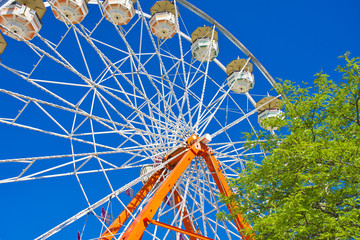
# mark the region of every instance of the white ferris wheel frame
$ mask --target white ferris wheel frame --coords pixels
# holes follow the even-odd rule
[[[176,0],[174,4],[179,3],[183,6],[197,15],[212,25],[236,46],[240,50],[248,57],[248,61],[252,61],[271,85],[274,87],[275,81],[267,71],[248,49],[225,28],[205,13],[190,3],[185,0]],[[98,117],[84,111],[78,111],[76,106],[62,98],[54,93],[50,92],[38,85],[41,88],[46,91],[51,95],[70,106],[68,107],[61,106],[56,104],[2,89],[0,91],[1,92],[12,96],[23,101],[26,107],[30,102],[34,103],[40,108],[56,123],[55,118],[43,108],[40,105],[44,105],[56,108],[86,117],[104,124],[112,124],[111,120]],[[22,178],[23,174],[38,160],[47,159],[54,159],[70,157],[78,157],[78,159],[66,164],[73,164],[86,160],[90,155],[94,157],[100,155],[112,154],[119,149],[109,149],[109,151],[97,152],[92,154],[86,153],[76,153],[52,156],[32,157],[17,159],[10,159],[0,160],[0,163],[18,162],[24,163],[28,163],[28,165],[21,174],[14,178],[4,180],[0,180],[0,184],[18,181],[26,181],[44,177],[37,177],[36,174]],[[35,239],[46,239],[77,220],[92,212],[96,215],[94,210],[106,203],[112,198],[117,198],[121,202],[118,195],[143,180],[139,177],[118,189],[113,189],[111,193],[94,203],[88,202],[88,207],[37,238]],[[228,124],[223,128],[211,134],[213,138],[241,122],[248,119],[248,117],[255,114],[261,106],[243,115],[243,116]],[[17,118],[11,119],[0,119],[0,123],[4,123],[64,138],[68,137],[66,134],[62,135],[15,123]],[[40,54],[44,54],[51,58],[53,57],[31,43],[32,42],[25,41],[28,45]],[[157,166],[143,177],[148,177],[165,166],[169,161]],[[66,61],[60,54],[58,59],[52,59],[67,68],[71,68],[71,65],[66,65]],[[179,38],[182,37],[190,42],[191,40],[189,36],[178,29]],[[247,93],[245,95],[254,107],[257,105],[251,94]],[[227,68],[217,59],[213,60],[224,72]],[[7,67],[1,63],[0,64],[5,68],[11,71],[17,75],[24,78],[23,74]],[[136,147],[132,148],[125,148],[121,150],[131,154],[136,151]],[[75,71],[80,78],[86,81],[86,78],[74,68],[70,71]],[[143,14],[148,20],[151,16],[141,11],[141,13],[137,12],[137,14]],[[147,134],[145,131],[134,128],[133,133],[139,130],[141,134]],[[98,1],[90,0],[89,4],[98,4]],[[93,171],[83,171],[81,174],[85,174],[95,172]],[[184,180],[187,187],[192,183]],[[59,122],[56,124],[66,132]],[[103,168],[100,171],[106,172],[108,170]],[[167,127],[164,122],[161,127]],[[82,187],[81,181],[77,178],[81,187]],[[140,111],[136,114],[144,115]],[[82,188],[83,192],[86,198],[85,190]],[[99,144],[94,144],[100,147],[103,147]],[[80,174],[74,171],[74,175]],[[51,170],[53,170],[48,168],[45,172]],[[90,81],[86,84],[93,84]],[[149,142],[149,146],[154,143]],[[6,7],[6,4],[0,7]],[[59,177],[57,176],[49,176],[50,177]],[[117,98],[113,94],[112,97]],[[226,164],[223,165],[226,169]],[[191,170],[196,172],[196,169]],[[209,186],[212,183],[208,182]],[[198,123],[204,125],[205,123]],[[69,174],[62,174],[64,176]],[[166,117],[164,114],[162,117]]]

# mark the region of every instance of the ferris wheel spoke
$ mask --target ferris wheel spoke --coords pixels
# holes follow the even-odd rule
[[[157,92],[159,96],[163,96],[162,95],[156,86],[153,82],[151,76],[149,76],[145,68],[141,63],[134,53],[134,52],[124,36],[119,30],[118,32],[119,34],[123,40],[126,45],[130,55],[132,56],[131,58],[136,60],[141,68],[141,69],[147,77],[148,79],[154,87],[154,88]],[[143,90],[141,93],[133,84],[134,89],[135,89],[140,93],[142,97],[146,99],[150,105],[152,105],[153,108],[155,106],[150,103],[152,102],[148,100],[145,94],[145,96],[144,97],[145,92],[146,92],[143,87],[141,81],[141,80],[139,81],[143,89]],[[139,77],[138,73],[137,74]],[[175,116],[174,113],[173,115]],[[125,79],[127,79],[126,77]]]
[[[71,139],[71,140],[86,144],[91,145],[98,147],[115,151],[119,150],[117,148],[102,144],[94,142],[88,141],[78,138],[76,138],[70,135],[65,135],[54,132],[48,131],[33,127],[21,124],[16,123],[12,123],[11,121],[0,120],[0,123],[3,123],[19,127],[24,128],[30,130],[39,132],[54,136],[61,137],[59,138]]]
[[[175,214],[173,215],[175,215],[170,223],[170,225],[175,226],[181,228],[181,226],[183,218],[180,213],[183,211],[183,203],[182,206],[176,206],[173,197],[174,199],[174,192],[175,192],[177,187],[175,186],[170,194],[170,198],[168,198],[167,202],[164,203],[164,208],[160,210],[164,210],[164,209],[166,205],[172,205],[170,204],[174,205],[168,209],[170,210],[166,211],[162,212],[163,211],[159,211],[159,216],[168,214],[167,213],[167,212],[173,210]],[[184,179],[180,179],[181,182]],[[166,239],[166,234],[165,237]],[[179,210],[176,210],[177,209]]]
[[[40,171],[27,175],[26,175],[23,177],[22,177],[31,166],[37,160],[33,160],[32,162],[28,164],[28,166],[24,169],[22,171],[17,177],[6,179],[1,180],[0,183],[16,182],[20,181],[33,180],[37,179],[46,178],[58,177],[68,175],[72,173],[62,173],[50,175],[41,175],[45,173],[46,173],[63,168],[67,166],[72,164],[72,162],[68,162],[63,164],[60,164],[56,166]],[[90,157],[83,157],[83,158],[76,160],[79,162],[83,161],[89,158]]]
[[[91,132],[91,136],[93,144],[94,153],[96,154],[97,150],[97,145],[96,141],[97,142],[95,138],[94,129],[93,120],[91,119],[89,119]],[[94,101],[96,97],[96,89],[93,93],[92,101],[91,103],[90,114],[93,115],[94,105]]]
[[[253,114],[257,113],[257,112],[263,105],[267,104],[267,102],[262,105],[249,112],[243,116],[229,124],[222,129],[219,130],[211,135],[213,137],[214,137],[229,129],[237,124],[247,118]],[[280,95],[278,95],[275,99],[280,97]],[[272,101],[271,99],[270,101]]]
[[[201,62],[197,67],[193,65],[194,62],[190,63],[188,63],[189,71],[188,69],[187,83],[189,89],[191,88],[197,83],[202,80],[206,73],[202,70],[201,69],[203,66],[204,62]],[[198,96],[200,100],[200,98],[202,97]],[[191,76],[193,77],[190,77]]]
[[[79,37],[76,31],[73,29],[74,34],[76,39],[77,44],[81,54],[83,62],[85,66],[87,71],[88,77],[91,80],[89,81],[93,81],[92,75],[89,68],[88,63],[85,56],[82,46],[79,40]]]
[[[100,1],[98,1],[97,4],[99,7],[100,12],[102,16],[101,18],[95,25],[91,30],[88,29],[83,25],[82,24],[83,28],[84,29],[88,32],[89,37],[90,36],[94,33],[95,29],[96,31],[97,29],[103,21],[104,21],[105,17],[102,7],[102,4],[101,6]]]
[[[89,206],[85,209],[79,212],[72,217],[68,219],[52,229],[47,232],[36,238],[36,240],[45,239],[46,239],[53,235],[62,229],[66,227],[72,223],[78,220],[82,217],[86,215],[90,212],[99,207],[103,204],[107,202],[111,198],[115,197],[126,190],[126,189],[130,188],[141,180],[137,179],[136,179],[109,194],[100,200]]]
[[[212,118],[219,124],[220,128],[220,129],[224,129],[224,128],[220,122],[216,117]],[[226,132],[226,128],[224,131],[226,134],[228,138],[230,143],[231,143],[232,140],[231,139],[227,133]],[[240,163],[243,170],[244,168],[243,163],[241,162]],[[243,112],[243,111],[240,106],[237,105],[239,109]],[[233,150],[237,151],[237,150],[234,145],[233,143],[232,145],[235,149]],[[209,113],[211,113],[211,110],[209,110]],[[202,135],[202,134],[203,133],[199,134]],[[250,125],[252,126],[251,123]],[[204,127],[204,129],[203,132],[205,129]]]
[[[128,52],[121,49],[117,47],[105,42],[95,38],[91,37],[91,39],[93,42],[99,44],[97,45],[101,45],[112,49],[112,50],[116,50],[114,51],[124,54],[128,54]],[[129,58],[129,56],[124,57],[127,58]]]
[[[227,97],[228,96],[228,92],[226,93],[225,93],[220,97],[219,98],[216,102],[214,102],[213,106],[209,107],[208,110],[201,118],[203,122],[201,128],[202,129],[203,129],[200,135],[202,135],[204,130],[206,129],[209,124],[213,119],[220,108],[221,105],[222,107],[223,102]],[[208,116],[206,118],[206,115],[210,115]]]
[[[47,93],[52,96],[64,103],[74,108],[76,108],[76,106],[63,98],[54,93],[48,89],[42,86],[32,79],[29,79],[28,76],[25,76],[17,71],[14,70],[8,67],[0,62],[0,66],[1,66],[6,69],[15,74],[21,78],[29,82]],[[0,89],[1,92],[11,95],[11,91],[8,91],[4,89]],[[14,93],[13,95],[15,95]]]
[[[151,15],[144,12],[152,4],[145,1],[122,0],[128,9],[129,18],[120,23],[118,17],[115,21],[112,3],[93,0],[82,6],[81,18],[87,18],[79,23],[70,19],[70,15],[62,13],[56,0],[46,3],[60,20],[52,23],[48,15],[41,20],[45,23],[41,35],[37,34],[34,40],[11,43],[8,48],[22,44],[30,59],[29,63],[22,65],[3,55],[0,69],[5,71],[25,85],[20,87],[10,82],[0,89],[1,100],[12,100],[0,112],[0,123],[14,127],[20,132],[32,131],[39,140],[36,147],[43,147],[42,143],[52,140],[60,145],[55,148],[42,148],[41,152],[19,152],[19,158],[6,153],[0,163],[12,169],[0,179],[0,184],[48,179],[53,179],[65,184],[68,176],[77,183],[70,188],[78,188],[83,204],[78,213],[36,239],[45,239],[70,225],[64,232],[64,236],[82,223],[76,220],[88,221],[91,226],[81,232],[81,239],[101,239],[101,233],[107,231],[119,239],[156,194],[162,181],[170,175],[171,153],[189,145],[189,138],[192,134],[199,137],[208,132],[212,138],[212,142],[206,145],[211,148],[225,177],[238,177],[237,169],[244,169],[244,162],[265,154],[260,148],[249,152],[241,134],[242,130],[256,134],[259,126],[254,115],[258,112],[256,101],[269,85],[239,95],[234,85],[222,60],[228,58],[218,57],[217,41],[226,39],[224,49],[232,42],[244,52],[246,64],[252,61],[263,75],[255,78],[262,83],[271,77],[243,45],[214,20],[184,0],[161,2],[150,9]],[[227,211],[227,205],[219,202],[219,189],[202,156],[196,156],[166,195],[152,219],[183,229],[198,231],[204,236],[215,239],[240,239],[236,223],[218,220],[215,215],[221,211]],[[127,206],[129,198],[123,194],[129,188],[136,190],[142,187],[148,178],[160,169],[164,169],[154,186],[135,209]],[[112,232],[111,227],[99,212],[103,207],[108,213],[114,206],[115,214],[123,209],[129,216],[118,232]],[[160,239],[185,237],[179,233],[154,225],[146,228],[143,238]],[[171,10],[165,10],[161,12],[172,18],[166,22],[154,24],[157,20],[156,6],[170,4]],[[168,25],[173,37],[168,38],[156,32],[161,24]],[[202,44],[216,39],[216,46],[213,50],[194,41],[194,37],[202,39]],[[204,20],[209,27],[196,29],[193,37],[188,30]],[[199,53],[212,58],[216,54],[215,59],[201,61]],[[201,17],[201,21],[188,17],[194,13]],[[222,38],[215,37],[215,29],[222,33]],[[246,80],[239,75],[236,84]],[[44,32],[51,27],[57,32]],[[178,10],[187,10],[186,14],[179,14]],[[236,51],[225,51],[231,56]],[[184,153],[171,157],[175,160]],[[97,194],[96,187],[102,188]],[[115,219],[111,210],[111,220]]]
[[[200,103],[199,101],[198,117],[197,117],[200,121],[201,117],[201,113],[204,100],[205,90],[208,78],[208,74],[210,61],[206,61],[205,72],[204,76],[203,87],[201,92]],[[210,40],[213,41],[214,37],[215,28],[213,26]],[[206,53],[205,58],[208,58],[210,55],[211,48],[209,48]],[[199,128],[199,124],[198,126],[199,120],[195,125],[195,131],[197,132]]]
[[[225,151],[223,150],[226,149],[227,149],[232,146],[237,145],[241,146],[241,148],[246,148],[242,146],[247,142],[245,141],[232,141],[230,142],[223,142],[213,143],[209,143],[208,146],[211,146],[213,150],[221,152]]]
[[[105,65],[109,68],[110,67],[113,69],[129,83],[136,91],[140,93],[140,95],[148,101],[148,97],[147,99],[146,94],[144,91],[140,91],[120,70],[120,69],[113,64],[95,45],[90,37],[85,33],[80,31],[78,28],[74,27],[74,30],[84,38],[96,52],[102,60]],[[108,93],[110,93],[103,89],[100,85],[96,85],[96,87]],[[129,102],[131,107],[133,107],[131,103],[130,99],[127,98],[128,102]],[[115,76],[113,72],[112,74],[116,82],[117,80]],[[120,84],[118,82],[118,86],[123,90]],[[80,23],[80,26],[83,30],[83,27]],[[119,34],[122,35],[121,32],[118,31]],[[126,93],[125,96],[127,97]]]
[[[235,99],[230,95],[229,96],[229,97],[234,105],[239,109],[242,114],[245,114],[245,112],[239,105]],[[255,128],[252,123],[249,119],[248,117],[247,120],[247,121],[251,128],[252,132],[256,134],[256,132]],[[256,104],[254,100],[250,94],[246,93],[247,98],[251,101],[254,106],[256,106]],[[227,123],[226,121],[226,123],[225,126]]]
[[[48,131],[38,128],[26,125],[20,124],[14,122],[14,119],[10,119],[6,120],[0,119],[0,123],[2,123],[14,126],[19,127],[30,130],[43,133],[50,135],[68,139],[69,137],[66,135],[60,134],[52,131]]]
[[[98,99],[104,111],[105,111],[108,118],[112,123],[113,127],[115,131],[118,131],[117,126],[114,124],[115,122],[112,118],[107,108],[104,103],[104,102],[109,105],[111,109],[116,112],[118,116],[125,120],[126,118],[119,112],[117,110],[111,103],[107,101],[107,99],[102,96],[101,93],[97,92],[96,93],[97,99]],[[129,123],[129,121],[125,121],[127,122],[128,125]],[[131,125],[129,126],[133,127],[135,126]],[[122,131],[124,129],[123,127]]]
[[[119,166],[113,164],[98,157],[99,154],[111,154],[114,152],[95,152],[97,153],[83,154],[75,154],[52,156],[28,158],[18,159],[0,160],[0,163],[7,163],[11,162],[24,163],[28,163],[28,166],[23,169],[21,173],[16,177],[5,179],[0,180],[0,184],[5,183],[23,181],[42,179],[58,177],[68,176],[76,174],[86,174],[103,172],[126,169],[144,161],[144,160],[127,164],[129,161],[125,162]],[[83,157],[72,161],[66,161],[65,163],[53,166],[43,170],[27,175],[23,176],[28,169],[37,161],[42,160],[42,161],[50,159],[60,159],[73,158],[78,156]],[[94,158],[110,166],[110,168],[105,168],[81,171],[81,168],[92,159]],[[138,151],[133,149],[121,149],[123,150],[118,150],[114,153],[125,153],[128,155],[133,155],[133,157],[140,157],[144,159],[149,158],[145,155],[140,154],[143,150]],[[75,163],[81,163],[77,168],[70,172],[56,173],[49,175],[43,175],[56,170],[66,169],[67,166],[74,164]]]
[[[100,102],[103,107],[104,111],[105,110],[108,117],[113,123],[114,130],[115,129],[117,129],[115,124],[110,115],[106,107],[103,102],[103,100],[118,114],[127,124],[133,128],[134,128],[134,126],[132,120],[126,118],[119,112],[118,111],[111,103],[98,92],[97,93],[97,97],[98,97]],[[130,139],[130,140],[134,142],[135,144],[140,145],[140,144],[135,141],[130,137],[126,141]],[[141,136],[145,142],[147,141],[145,137],[145,136],[147,136],[142,134]],[[124,127],[121,127],[123,128],[119,131],[123,131],[124,129]],[[150,134],[152,135],[147,135],[152,137],[154,135]],[[132,134],[131,136],[133,136]]]
[[[58,45],[55,47],[51,46],[45,38],[41,37],[39,38],[49,47],[52,52],[60,58],[58,59],[39,47],[32,43],[28,41],[26,41],[27,44],[34,49],[42,53],[41,59],[40,60],[45,56],[49,57],[51,59],[57,63],[61,65],[72,72],[78,76],[83,80],[89,85],[93,85],[93,82],[88,78],[84,76],[73,67],[57,50]],[[83,51],[80,48],[81,52]],[[61,42],[60,40],[59,45]],[[73,32],[76,33],[76,31]],[[41,61],[37,62],[40,63],[40,62]]]
[[[44,156],[32,157],[20,158],[4,159],[0,160],[0,163],[29,163],[35,160],[36,161],[48,160],[64,158],[81,157],[88,156],[92,156],[95,154],[92,152],[88,153],[81,153],[75,154],[55,155]],[[102,155],[118,153],[120,151],[106,151],[102,152],[97,152],[97,155]]]
[[[219,146],[215,146],[217,147],[212,150],[218,153],[223,153],[230,154],[234,152],[236,152],[240,150],[246,150],[246,147],[242,145],[239,144],[239,142],[235,142],[229,141],[229,142]],[[231,149],[232,147],[232,151]]]
[[[122,28],[124,31],[124,34],[122,34],[126,37],[133,29],[139,22],[140,20],[141,22],[142,18],[138,13],[137,15],[137,19],[135,21],[128,30],[126,30],[123,28]],[[137,11],[136,9],[135,11]]]
[[[73,87],[76,87],[87,88],[90,86],[83,84],[74,83],[66,82],[62,82],[50,80],[37,79],[33,78],[29,78],[30,81],[37,83],[45,83],[51,85],[57,85],[55,86],[61,85]]]
[[[69,135],[69,133],[55,118],[47,111],[37,102],[35,102],[33,103],[46,114],[60,129],[61,127],[61,129],[65,134]],[[14,121],[16,120],[15,118]]]
[[[46,157],[46,159],[50,159],[68,157],[85,156],[81,158],[71,162],[67,162],[35,173],[21,177],[25,172],[32,164],[34,161],[40,160],[36,158],[26,158],[26,162],[28,159],[33,161],[27,166],[30,166],[18,176],[14,178],[0,180],[0,184],[5,183],[34,180],[58,177],[68,176],[77,174],[78,175],[94,173],[98,173],[124,169],[125,170],[132,166],[123,164],[122,166],[116,166],[103,160],[99,158],[98,160],[103,162],[107,164],[113,168],[106,168],[96,169],[92,170],[80,171],[83,166],[92,158],[98,158],[97,155],[102,154],[101,152],[99,153],[92,153],[87,155],[83,154],[82,155],[78,154],[73,154],[65,156],[50,156]],[[84,162],[77,168],[71,172],[54,174],[50,175],[41,175],[70,165],[74,163],[79,163]],[[131,151],[127,150],[122,151],[116,151],[116,153],[123,152],[131,155]],[[137,153],[133,154],[137,156],[141,156]],[[109,154],[113,152],[108,152],[104,154]],[[40,159],[43,161],[45,158]],[[9,161],[4,160],[7,162]]]
[[[158,58],[161,74],[166,78],[164,78],[168,84],[171,93],[175,103],[176,103],[177,109],[179,112],[179,118],[185,120],[182,114],[181,109],[179,104],[175,93],[173,87],[172,82],[171,82],[167,73],[166,68],[162,60],[161,55],[161,54],[158,47],[157,47],[153,37],[149,26],[147,22],[146,20],[145,22],[145,17],[146,16],[142,15],[143,19],[143,21],[150,37],[153,47]],[[141,9],[140,3],[138,3],[139,8]]]
[[[113,165],[109,163],[108,162],[101,159],[96,156],[96,160],[97,159],[99,164],[101,168],[101,171],[105,177],[107,183],[112,193],[113,191],[114,193],[114,189],[113,186],[110,181],[109,176],[108,178],[107,172],[104,168],[102,162],[103,162],[108,165]],[[106,226],[105,223],[104,225]]]
[[[114,124],[139,133],[139,134],[150,135],[154,135],[154,133],[150,132],[147,133],[146,131],[116,122],[96,116],[87,113],[77,107],[77,110],[75,110],[64,107],[45,101],[33,98],[20,94],[0,89],[0,92],[2,92],[14,97],[27,100],[33,102],[42,109],[44,109],[38,104],[40,104],[55,108],[65,111],[81,115],[87,118],[96,120],[98,122],[109,129],[114,131],[114,129],[108,126],[106,123]],[[24,125],[21,125],[26,128],[31,129],[32,127]],[[8,121],[3,121],[4,123],[8,123],[9,125]],[[42,129],[37,129],[37,131],[42,131]],[[64,129],[67,134],[69,133]],[[52,119],[56,121],[53,117]],[[51,134],[50,130],[49,133]],[[15,117],[14,120],[16,119]],[[35,129],[37,128],[32,128]]]
[[[137,116],[135,111],[134,114],[133,112],[134,116],[131,120],[131,115],[126,118],[120,113],[119,113],[115,107],[113,107],[111,103],[104,97],[99,93],[102,99],[107,102],[108,105],[111,106],[112,109],[127,122],[131,125],[133,123],[134,123],[133,119]],[[161,121],[158,119],[151,118],[154,120],[150,122],[154,123],[152,124],[156,124],[156,126],[159,130],[162,129],[168,129],[167,125],[166,127],[166,122],[164,120],[163,124],[160,124]],[[138,107],[138,111],[141,111],[142,108],[146,106],[146,103],[143,103],[142,105]],[[161,135],[156,136],[158,137],[161,136]],[[153,99],[155,97],[154,95]],[[125,125],[123,128],[124,129]],[[152,100],[151,98],[150,100]],[[164,123],[165,125],[163,125]]]
[[[47,46],[48,46],[52,49],[54,49],[56,50],[60,45],[69,33],[71,29],[70,27],[67,27],[67,30],[63,35],[57,44],[56,44],[52,42],[47,39],[43,38],[39,33],[38,36]],[[47,55],[43,54],[41,55],[37,63],[34,66],[32,70],[29,75],[29,78],[32,74],[37,68],[44,59],[44,57]]]

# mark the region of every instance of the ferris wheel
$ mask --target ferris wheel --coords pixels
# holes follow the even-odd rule
[[[21,0],[0,3],[0,49],[1,67],[0,100],[3,104],[0,110],[0,123],[4,146],[15,146],[1,149],[0,162],[0,186],[3,192],[14,190],[23,201],[16,209],[27,208],[29,214],[13,209],[18,217],[26,218],[29,226],[25,236],[38,239],[173,239],[252,239],[240,231],[251,227],[240,214],[233,222],[217,219],[217,213],[231,211],[231,207],[219,201],[219,194],[232,195],[225,178],[238,176],[236,171],[243,169],[248,157],[265,155],[260,148],[250,153],[244,146],[244,132],[255,132],[264,128],[272,132],[276,127],[264,125],[262,120],[281,115],[279,96],[267,96],[275,81],[255,57],[225,28],[205,13],[185,0],[164,1],[108,0],[103,1],[63,0]],[[29,190],[34,196],[28,198],[23,189]],[[37,214],[43,215],[35,221]],[[8,197],[8,203],[15,201]]]

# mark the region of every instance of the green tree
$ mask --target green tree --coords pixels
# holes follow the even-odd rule
[[[343,67],[338,66],[337,71],[342,74],[342,79],[337,81],[330,80],[328,75],[321,72],[317,74],[313,87],[304,88],[285,80],[275,88],[283,96],[285,118],[269,120],[267,124],[276,124],[282,127],[276,136],[263,132],[257,136],[248,135],[248,150],[261,147],[267,154],[258,165],[257,159],[249,159],[246,170],[240,172],[238,178],[230,180],[230,184],[237,189],[236,195],[229,198],[223,197],[223,201],[237,206],[235,213],[239,212],[244,214],[245,218],[252,226],[257,239],[360,239],[360,122],[360,81],[359,66],[360,58],[349,59],[349,53],[342,57],[347,64]],[[223,214],[219,217],[232,217]]]

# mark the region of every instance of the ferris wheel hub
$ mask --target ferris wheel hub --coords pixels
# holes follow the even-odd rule
[[[210,134],[205,134],[205,135],[199,138],[198,141],[202,143],[203,144],[208,144],[212,139],[212,138]]]

